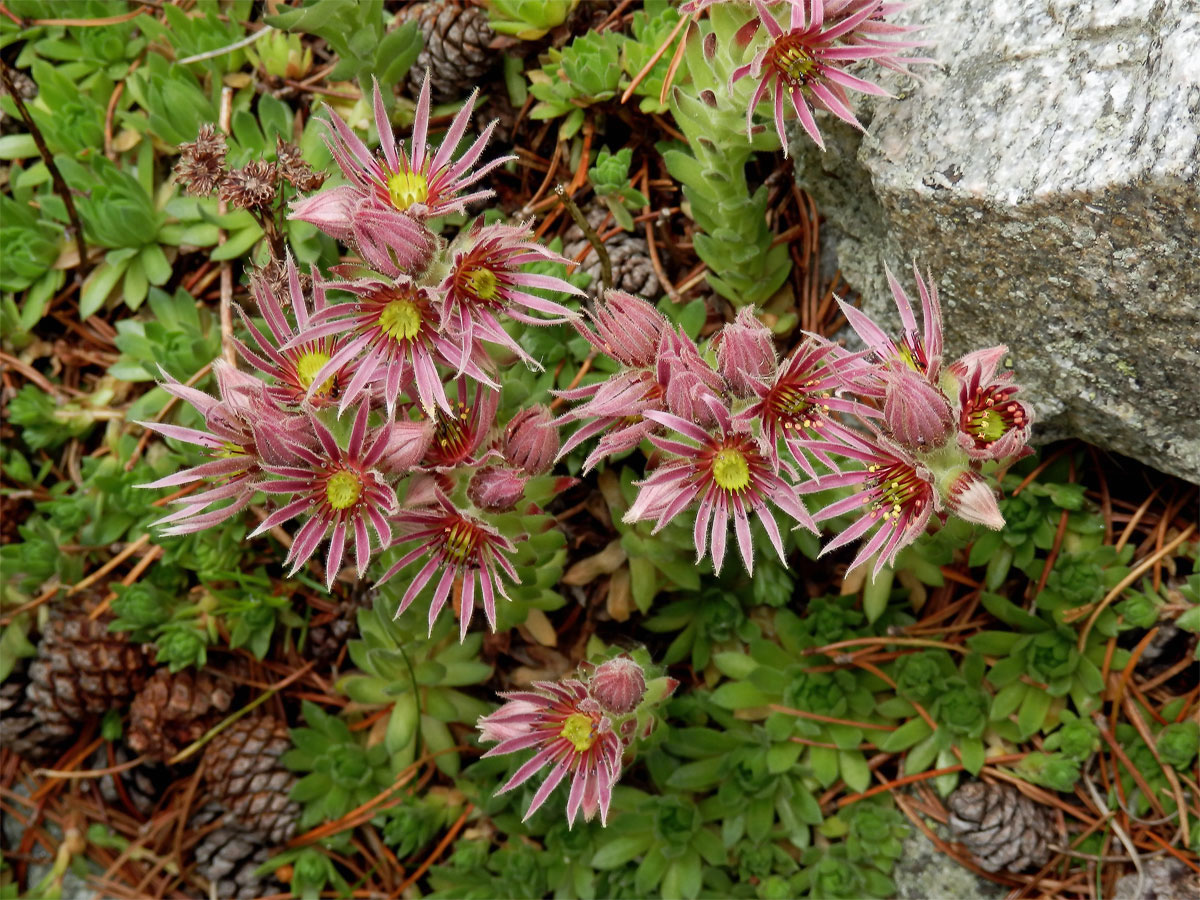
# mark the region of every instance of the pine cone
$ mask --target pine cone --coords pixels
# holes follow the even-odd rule
[[[218,828],[205,836],[193,850],[197,873],[210,882],[212,896],[240,900],[285,893],[286,887],[270,875],[258,876],[255,871],[271,857],[271,848],[265,843],[262,835],[231,822],[226,814],[215,804],[208,804],[196,813],[189,822],[189,830],[194,832],[221,819],[225,820]]]
[[[643,237],[622,230],[609,237],[604,244],[610,258],[612,269],[613,288],[651,300],[658,296],[661,289],[650,260],[646,241]],[[589,286],[595,294],[602,289],[602,267],[598,256],[578,226],[572,226],[564,235],[564,256],[574,260],[587,249],[580,267],[593,278]],[[600,233],[601,224],[609,214],[607,208],[600,204],[592,204],[584,210],[589,224]]]
[[[418,96],[427,68],[430,74],[431,94],[434,102],[448,102],[464,98],[488,74],[500,56],[488,47],[496,36],[489,24],[486,10],[465,0],[432,0],[416,4],[405,11],[405,19],[415,18],[424,40],[423,47],[409,72],[407,90],[414,99]]]
[[[204,672],[182,671],[173,675],[167,668],[159,668],[135,698],[130,707],[130,723],[126,739],[130,748],[152,760],[165,760],[199,738],[214,724],[219,714],[228,710],[232,699],[232,686],[225,680]]]
[[[153,812],[164,792],[174,779],[169,769],[161,765],[145,763],[114,775],[102,775],[97,781],[102,796],[108,804],[123,809],[127,808],[123,796],[138,814],[147,818]],[[126,763],[134,757],[124,746],[114,745],[111,759],[106,744],[102,744],[91,757],[88,767],[94,769],[106,768]]]
[[[59,610],[49,621],[38,645],[38,657],[29,666],[30,684],[28,690],[34,713],[50,733],[66,738],[76,734],[80,720],[124,705],[145,683],[148,673],[146,653],[142,646],[128,642],[122,634],[109,634],[106,620],[90,620],[84,612]]]
[[[976,781],[962,784],[946,800],[951,814],[949,821],[954,837],[963,843],[985,871],[992,872],[1003,870],[1017,872],[1044,864],[1051,854],[1047,845],[1055,839],[1053,826],[1046,809],[1025,796],[1015,787],[1006,783],[992,784]]]
[[[1114,900],[1200,900],[1200,878],[1185,863],[1173,858],[1156,858],[1145,861],[1142,879],[1136,871],[1117,880],[1112,896]],[[1140,880],[1141,892],[1137,893]]]
[[[301,807],[288,797],[297,778],[280,763],[280,757],[292,747],[286,724],[269,715],[239,720],[212,740],[205,753],[205,775],[212,798],[231,814],[231,821],[245,828],[262,833],[270,844],[284,844],[295,832]]]
[[[29,683],[27,666],[21,666],[14,670],[0,687],[0,745],[11,750],[31,763],[42,764],[53,756],[57,746],[74,733],[73,727],[65,730],[48,726],[35,715],[34,705],[28,691]]]

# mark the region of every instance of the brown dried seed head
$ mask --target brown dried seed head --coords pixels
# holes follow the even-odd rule
[[[322,186],[326,178],[326,173],[315,171],[302,157],[300,149],[294,144],[284,142],[281,138],[277,137],[277,147],[276,151],[278,171],[281,177],[298,190],[305,192],[316,191]]]
[[[175,168],[177,178],[191,195],[207,195],[220,185],[225,177],[226,145],[224,135],[216,131],[211,124],[205,124],[200,129],[196,141],[180,145],[181,157]]]
[[[275,164],[262,160],[254,160],[242,168],[232,170],[225,177],[220,186],[220,198],[240,208],[263,210],[269,209],[276,199],[278,174]]]

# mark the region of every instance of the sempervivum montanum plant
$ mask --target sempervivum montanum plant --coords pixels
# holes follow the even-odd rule
[[[613,291],[589,314],[595,330],[576,322],[580,334],[617,365],[609,380],[562,393],[578,403],[558,421],[584,423],[563,445],[564,455],[590,437],[601,437],[584,466],[591,466],[648,438],[660,453],[625,518],[629,522],[651,518],[659,529],[687,509],[696,509],[694,535],[698,561],[711,548],[715,568],[721,567],[730,518],[748,571],[753,571],[749,513],[754,512],[781,558],[785,554],[767,499],[802,526],[857,512],[861,515],[826,546],[825,553],[865,537],[851,568],[873,559],[875,574],[925,531],[930,522],[952,514],[993,529],[1004,524],[993,491],[981,474],[984,464],[1014,460],[1025,454],[1033,417],[1010,373],[998,369],[1008,350],[1002,346],[969,354],[949,366],[943,366],[941,310],[935,285],[927,284],[914,267],[924,322],[920,328],[910,300],[889,271],[889,280],[902,323],[902,336],[896,341],[855,307],[841,307],[868,349],[853,354],[822,338],[809,336],[781,363],[777,359],[769,331],[751,315],[741,314],[712,339],[714,353],[705,353],[646,303]],[[848,486],[856,491],[810,515],[798,496]]]
[[[205,430],[162,423],[145,424],[169,439],[201,448],[199,464],[146,486],[183,489],[175,510],[160,521],[167,533],[195,532],[223,522],[265,494],[273,504],[254,534],[299,520],[285,561],[294,574],[323,548],[324,576],[329,587],[349,560],[361,579],[374,556],[398,542],[419,542],[386,577],[424,556],[428,559],[404,596],[405,607],[432,581],[431,626],[458,578],[465,578],[459,612],[464,635],[477,595],[495,628],[495,597],[507,597],[503,581],[516,582],[513,535],[501,535],[485,517],[517,506],[530,476],[544,474],[558,449],[557,431],[544,413],[514,446],[515,431],[497,423],[498,367],[481,341],[494,342],[532,367],[539,367],[502,329],[507,320],[538,326],[571,321],[576,313],[550,298],[581,293],[562,278],[526,271],[528,264],[567,261],[535,242],[526,224],[467,227],[447,243],[425,223],[491,195],[477,183],[505,159],[480,164],[490,127],[459,157],[454,152],[469,123],[473,98],[456,114],[440,146],[429,141],[430,101],[428,78],[418,101],[411,142],[394,138],[378,86],[373,105],[381,150],[376,156],[337,114],[329,112],[328,143],[346,181],[295,203],[291,214],[352,245],[361,261],[335,267],[336,281],[313,272],[310,300],[292,259],[280,260],[283,286],[255,282],[253,292],[266,327],[242,314],[250,341],[235,345],[254,375],[217,360],[217,399],[164,375],[164,389],[191,404],[204,419]]]

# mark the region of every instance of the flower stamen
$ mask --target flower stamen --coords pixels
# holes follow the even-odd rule
[[[426,177],[423,173],[415,171],[402,171],[390,175],[387,180],[387,187],[389,198],[396,209],[402,212],[408,209],[415,204],[425,202],[428,196],[428,182]]]
[[[573,713],[566,718],[559,735],[573,745],[576,751],[582,753],[590,749],[595,741],[596,735],[596,724],[591,717],[582,713]]]
[[[362,493],[362,482],[358,475],[347,469],[341,469],[333,474],[328,480],[326,486],[326,496],[331,507],[335,510],[345,510],[355,505]]]

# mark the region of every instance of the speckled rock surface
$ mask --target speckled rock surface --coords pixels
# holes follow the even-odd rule
[[[1200,3],[1195,0],[924,0],[902,15],[928,25],[939,66],[926,68],[926,85],[882,81],[899,97],[858,106],[871,134],[865,137],[827,116],[820,122],[830,150],[823,155],[805,139],[792,142],[800,185],[812,193],[827,223],[845,279],[864,294],[864,307],[888,321],[896,319],[882,274],[882,261],[902,270],[913,257],[935,273],[945,306],[948,350],[954,354],[1003,341],[1038,414],[1039,440],[1075,435],[1200,484]]]

